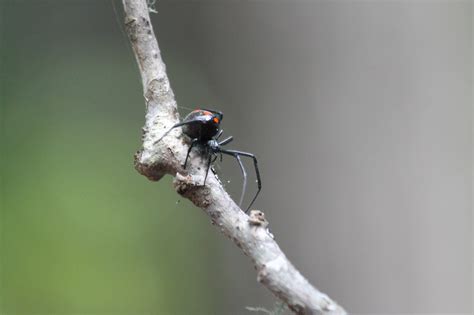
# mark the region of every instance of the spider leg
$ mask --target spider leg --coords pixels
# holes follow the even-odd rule
[[[243,183],[242,190],[239,202],[239,207],[241,207],[246,190],[247,178],[247,174],[244,166],[239,155],[234,153],[230,153],[221,151],[221,156],[222,158],[222,153],[227,154],[234,157],[237,161],[241,170],[243,177]]]
[[[195,146],[198,142],[199,141],[196,137],[195,139],[193,139],[189,148],[187,152],[186,158],[185,161],[183,168],[186,169],[187,162],[191,151],[194,145]]]
[[[243,183],[241,195],[239,202],[239,207],[241,207],[246,190],[247,180],[247,174],[242,162],[239,155],[235,154],[234,156],[237,160],[241,170],[243,177]]]
[[[198,119],[194,119],[192,120],[180,122],[174,125],[168,130],[157,140],[153,143],[155,144],[159,142],[166,136],[175,128],[180,127],[186,125],[192,124],[198,122],[202,122],[202,120]]]
[[[235,150],[228,150],[220,149],[220,152],[230,155],[235,156],[244,156],[249,157],[253,159],[255,171],[257,179],[257,185],[258,189],[256,193],[245,212],[247,213],[250,209],[260,192],[262,186],[260,174],[258,166],[258,162],[256,156],[253,154],[246,152],[239,151]],[[246,183],[246,179],[244,175],[244,180]],[[237,160],[240,161],[240,159]]]
[[[220,142],[219,143],[220,147],[221,146],[225,145],[231,142],[232,140],[233,142],[233,138],[234,137],[230,136],[229,137],[225,139]]]
[[[212,160],[213,154],[207,150],[208,158],[208,160],[206,172],[204,182],[202,186],[205,186],[209,171],[211,163],[212,163]]]
[[[216,140],[218,140],[222,134],[223,133],[223,129],[220,129],[218,133],[215,137]]]

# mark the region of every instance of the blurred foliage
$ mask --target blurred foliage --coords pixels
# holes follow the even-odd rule
[[[58,1],[3,1],[1,9],[3,16],[1,59],[1,184],[1,310],[1,314],[68,314],[77,313],[100,314],[174,313],[210,313],[219,305],[218,292],[214,282],[215,249],[206,218],[186,201],[181,202],[171,187],[170,178],[152,184],[134,170],[132,155],[140,147],[140,129],[143,122],[144,107],[138,71],[126,39],[116,22],[110,2],[102,1],[67,2],[62,4]],[[168,64],[180,63],[169,53]]]

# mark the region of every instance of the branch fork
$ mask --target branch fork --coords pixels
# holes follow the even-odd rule
[[[252,261],[257,271],[257,279],[296,314],[346,314],[345,310],[325,294],[313,287],[290,262],[281,250],[268,229],[268,223],[262,211],[252,210],[249,217],[239,208],[225,190],[212,172],[208,176],[205,187],[203,184],[206,161],[197,153],[192,154],[186,170],[180,165],[185,158],[189,144],[188,140],[183,136],[180,128],[175,129],[159,142],[156,141],[179,120],[176,101],[167,76],[166,70],[150,20],[147,0],[123,0],[125,15],[125,25],[140,70],[146,107],[145,124],[142,130],[142,149],[135,154],[135,167],[139,173],[156,182],[167,174],[175,177],[173,184],[178,193],[191,201],[205,212],[222,233],[234,242]]]

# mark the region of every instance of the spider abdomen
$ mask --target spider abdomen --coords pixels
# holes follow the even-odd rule
[[[210,111],[197,109],[191,112],[184,118],[183,122],[190,121],[194,122],[184,125],[183,126],[183,132],[192,139],[197,139],[201,142],[206,142],[212,139],[219,132],[220,122],[221,119]]]

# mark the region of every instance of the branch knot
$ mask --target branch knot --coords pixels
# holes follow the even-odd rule
[[[211,203],[211,194],[210,189],[206,186],[200,185],[195,182],[192,175],[184,175],[177,173],[173,182],[174,187],[179,194],[189,199],[197,206],[201,208],[207,208]]]

